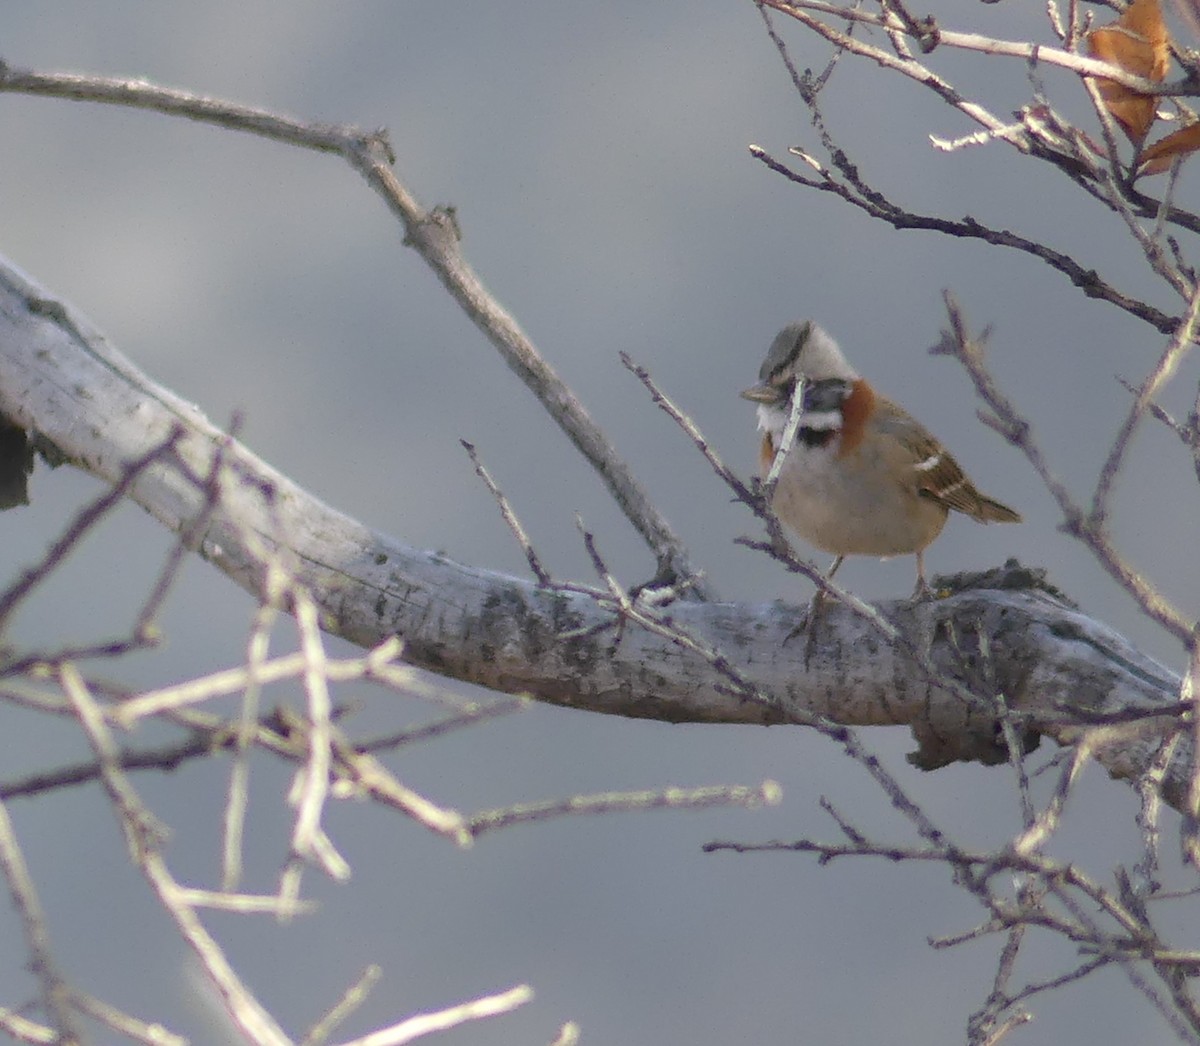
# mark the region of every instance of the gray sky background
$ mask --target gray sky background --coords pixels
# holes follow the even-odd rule
[[[749,0],[601,4],[167,4],[48,2],[6,8],[2,58],[16,66],[140,77],[308,118],[390,127],[400,175],[423,201],[457,206],[467,256],[625,453],[725,598],[808,600],[809,589],[732,541],[753,526],[617,359],[627,350],[692,414],[727,461],[748,472],[756,445],[753,407],[737,399],[779,326],[805,316],[825,324],[864,373],[943,437],[983,489],[1024,512],[1025,526],[984,528],[955,520],[927,557],[933,573],[997,564],[1010,555],[1041,566],[1087,609],[1175,668],[1181,651],[1143,619],[1079,546],[1059,534],[1051,500],[1015,453],[978,421],[969,382],[951,361],[926,354],[943,322],[941,289],[954,289],[975,325],[995,324],[990,356],[996,376],[1034,423],[1059,475],[1082,495],[1128,405],[1115,373],[1137,381],[1161,351],[1163,340],[1026,256],[883,226],[766,171],[745,149],[819,143]],[[459,853],[407,823],[353,803],[333,810],[330,828],[356,870],[347,887],[307,880],[323,911],[291,926],[212,919],[253,986],[297,1034],[371,961],[385,978],[345,1033],[529,980],[538,999],[515,1015],[445,1036],[444,1043],[545,1043],[564,1019],[580,1021],[586,1043],[953,1043],[989,988],[997,941],[934,952],[925,938],[967,930],[982,917],[936,870],[847,863],[820,869],[810,857],[702,855],[705,840],[834,836],[816,801],[824,793],[861,826],[909,841],[869,781],[825,742],[798,729],[682,728],[542,708],[389,758],[403,781],[463,810],[604,789],[780,780],[786,801],[773,811],[611,817],[510,830]],[[411,251],[377,197],[339,160],[151,114],[58,101],[0,96],[0,251],[88,316],[150,374],[221,421],[243,410],[248,445],[322,498],[379,529],[469,563],[521,573],[525,564],[457,443],[474,441],[556,574],[590,578],[573,520],[579,510],[624,581],[644,580],[654,565],[577,455]],[[955,137],[974,128],[913,86],[846,59],[827,90],[826,119],[877,185],[914,209],[975,218],[1041,237],[1172,312],[1116,221],[1083,204],[1061,176],[995,146],[946,155],[929,148],[927,134]],[[82,988],[211,1043],[225,1038],[187,957],[126,862],[118,830],[98,789],[13,806],[67,972]],[[138,509],[125,508],[22,617],[11,639],[43,645],[120,631],[169,542]],[[1190,612],[1197,610],[1196,487],[1187,456],[1161,427],[1146,427],[1121,481],[1115,530],[1136,566]],[[169,681],[240,659],[252,601],[197,561],[166,614],[167,647],[121,668],[125,682]],[[904,766],[908,737],[881,729],[868,740],[935,817],[971,844],[997,845],[1019,822],[1010,772],[971,766],[922,775]],[[1019,1043],[1167,1042],[1167,1029],[1113,974],[1045,999]],[[167,854],[176,873],[203,881],[216,875],[221,776],[207,767],[138,782],[176,834]],[[1134,795],[1092,771],[1070,810],[1061,846],[1097,871],[1135,857]],[[0,517],[10,573],[31,561],[96,484],[40,469],[32,508]],[[75,730],[0,706],[4,777],[85,755]],[[253,888],[270,888],[285,847],[284,771],[265,762],[255,772]],[[1023,65],[937,52],[930,61],[1003,114],[1031,98]],[[943,5],[980,32],[1050,41],[1038,4]],[[841,579],[866,598],[907,594],[913,564],[852,561]],[[30,997],[11,911],[0,911],[0,1005]],[[363,694],[362,729],[429,718],[424,707]],[[1047,71],[1046,86],[1063,112],[1087,120],[1081,85]],[[799,65],[822,65],[827,53],[797,26],[779,25]],[[1166,405],[1185,413],[1197,371],[1190,361]],[[1057,972],[1071,956],[1054,945],[1027,972]],[[1195,941],[1196,914],[1180,907],[1180,943]],[[1196,201],[1195,169],[1178,191]]]

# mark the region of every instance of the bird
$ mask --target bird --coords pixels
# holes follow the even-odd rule
[[[808,543],[837,557],[825,577],[830,580],[847,555],[890,556],[915,554],[917,578],[913,600],[932,594],[925,580],[924,551],[942,531],[951,509],[980,522],[1021,522],[1021,514],[978,490],[943,444],[903,408],[878,392],[852,367],[833,338],[817,324],[808,320],[787,325],[774,339],[759,372],[759,383],[740,392],[742,397],[757,403],[758,428],[762,433],[759,470],[776,516]],[[776,455],[788,438],[789,420],[794,433],[780,463]]]

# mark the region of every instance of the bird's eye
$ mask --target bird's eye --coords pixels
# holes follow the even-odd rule
[[[848,394],[849,390],[847,383],[838,379],[828,379],[812,382],[805,387],[804,394],[804,406],[806,411],[813,412],[826,412],[839,409]]]

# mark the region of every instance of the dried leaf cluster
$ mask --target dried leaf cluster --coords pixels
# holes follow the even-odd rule
[[[1159,0],[1134,0],[1115,22],[1091,31],[1087,36],[1088,49],[1093,56],[1117,66],[1129,74],[1160,84],[1166,77],[1171,61],[1172,42],[1163,17]],[[1097,88],[1106,108],[1138,151],[1135,173],[1140,176],[1166,173],[1177,159],[1182,160],[1200,148],[1200,121],[1193,121],[1144,148],[1145,140],[1159,117],[1158,97],[1112,80],[1098,79]]]

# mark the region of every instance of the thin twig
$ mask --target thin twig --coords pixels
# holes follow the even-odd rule
[[[471,846],[472,839],[466,819],[456,811],[441,807],[401,783],[375,758],[351,745],[336,727],[330,726],[332,746],[338,772],[346,781],[346,785],[338,788],[335,794],[354,791],[367,793],[377,800],[400,811],[436,833],[449,839],[464,848]]]
[[[72,1046],[82,1042],[80,1029],[72,1011],[70,991],[59,973],[53,956],[45,916],[6,807],[0,801],[0,866],[14,906],[20,917],[28,954],[28,966],[39,981],[42,1007],[54,1030],[54,1042]]]
[[[261,686],[301,677],[306,669],[305,655],[301,652],[281,655],[266,661],[254,669],[244,665],[222,670],[178,684],[146,691],[125,701],[113,710],[112,717],[117,725],[126,729],[142,719],[168,711],[176,711],[242,690],[256,682]],[[395,637],[391,637],[364,657],[327,660],[323,669],[331,682],[344,682],[367,678],[382,678],[378,673],[379,661],[391,661],[401,649],[401,641]]]
[[[581,1037],[581,1030],[579,1025],[572,1021],[563,1024],[549,1046],[577,1046]]]
[[[475,839],[488,832],[522,823],[537,822],[558,817],[662,809],[704,809],[727,806],[738,806],[749,809],[778,805],[782,796],[781,788],[776,782],[768,780],[756,787],[736,786],[709,786],[694,788],[671,788],[572,796],[566,799],[524,804],[484,811],[472,815],[466,820],[469,830]]]
[[[1194,756],[1183,829],[1183,846],[1186,857],[1195,868],[1200,868],[1200,765],[1196,765],[1200,756]],[[1188,648],[1188,667],[1180,686],[1180,701],[1193,702],[1200,698],[1200,623],[1194,629]],[[1193,743],[1200,737],[1200,716],[1193,713],[1192,721]]]
[[[651,401],[671,417],[689,437],[721,480],[746,504],[755,499],[749,487],[722,461],[698,427],[657,385],[645,367],[635,362],[628,353],[621,351],[620,356],[622,364],[641,381],[651,395]]]
[[[324,835],[321,826],[329,787],[332,762],[332,705],[326,668],[328,662],[321,633],[315,604],[303,589],[293,588],[292,595],[301,648],[305,658],[304,688],[308,701],[308,728],[305,735],[310,753],[302,774],[298,777],[299,793],[296,802],[297,810],[291,845],[294,855],[301,859],[318,863],[331,878],[344,879],[349,877],[349,868],[341,858],[331,861],[328,849],[317,845],[318,838]]]
[[[495,482],[479,458],[475,446],[468,441],[460,439],[460,443],[466,451],[478,476],[485,484],[497,502],[503,518],[521,548],[529,566],[539,585],[546,586],[552,583],[552,577],[544,568],[525,530],[507,498]]]
[[[401,1046],[421,1037],[450,1029],[464,1023],[508,1013],[532,1000],[533,992],[529,986],[522,984],[502,993],[483,997],[436,1012],[416,1015],[390,1027],[347,1042],[342,1046]]]
[[[1134,888],[1144,897],[1149,898],[1157,894],[1161,886],[1159,879],[1160,832],[1159,826],[1162,807],[1162,785],[1181,738],[1181,732],[1175,731],[1164,741],[1146,773],[1138,783],[1140,803],[1136,821],[1142,838],[1143,854],[1134,867]]]
[[[109,514],[112,509],[124,499],[141,474],[153,465],[170,455],[183,433],[182,428],[176,428],[167,438],[124,467],[120,478],[111,488],[84,507],[51,545],[36,565],[23,571],[19,579],[0,594],[0,629],[4,626],[15,608],[40,583],[53,572],[71,550],[78,545],[86,534]]]
[[[186,1037],[172,1033],[158,1024],[144,1021],[122,1012],[111,1004],[75,989],[72,993],[72,1002],[80,1011],[121,1035],[148,1046],[189,1046]]]
[[[241,428],[242,419],[239,414],[231,419],[227,437],[217,444],[209,463],[208,472],[196,486],[203,493],[203,502],[200,510],[190,522],[180,530],[152,588],[139,613],[133,632],[138,637],[148,634],[154,627],[154,622],[172,587],[180,575],[185,558],[196,548],[208,527],[222,499],[222,481],[227,454]],[[175,453],[173,465],[186,466],[181,457]]]
[[[1187,310],[1169,343],[1150,372],[1143,381],[1120,428],[1114,437],[1112,447],[1101,469],[1088,514],[1087,526],[1097,529],[1103,528],[1107,521],[1111,490],[1125,458],[1134,432],[1148,411],[1152,402],[1174,375],[1183,359],[1191,350],[1195,342],[1200,315],[1200,282],[1193,287]]]
[[[241,879],[244,829],[249,802],[250,748],[257,730],[263,682],[262,673],[269,656],[270,633],[279,614],[277,605],[289,581],[277,556],[268,559],[264,582],[264,597],[255,615],[247,645],[246,665],[247,681],[240,704],[240,714],[235,736],[226,800],[222,822],[222,890],[234,890]]]
[[[298,1046],[323,1046],[338,1025],[365,1002],[367,997],[382,975],[382,971],[379,966],[372,964],[367,967],[356,981],[348,987],[337,1003],[323,1016],[314,1025]]]
[[[0,1029],[10,1036],[14,1041],[39,1046],[46,1043],[52,1046],[59,1046],[60,1038],[54,1029],[37,1023],[8,1008],[0,1007]]]

